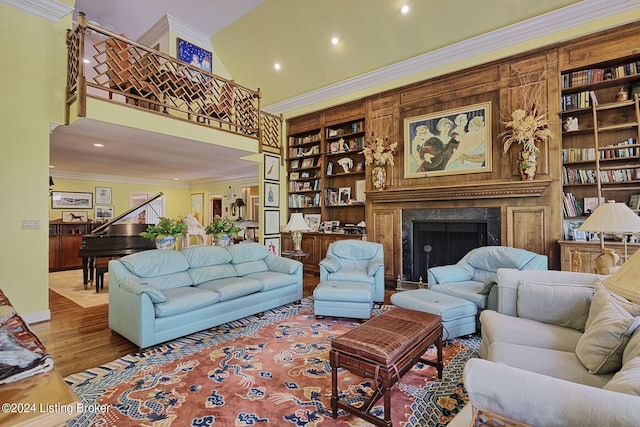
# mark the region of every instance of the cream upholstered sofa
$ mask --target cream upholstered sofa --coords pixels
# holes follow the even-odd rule
[[[481,313],[482,339],[479,355],[481,359],[473,359],[466,364],[463,382],[469,395],[470,403],[449,425],[454,427],[471,425],[472,407],[532,426],[640,426],[640,307],[609,291],[599,283],[603,276],[559,271],[520,271],[513,269],[497,269],[498,311],[486,310]]]

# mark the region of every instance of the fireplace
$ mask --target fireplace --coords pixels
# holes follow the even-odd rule
[[[423,283],[427,281],[426,269],[436,266],[454,264],[472,249],[482,246],[500,245],[500,208],[471,208],[457,209],[424,209],[402,210],[402,251],[403,273],[406,279],[417,281],[419,277],[423,277]]]

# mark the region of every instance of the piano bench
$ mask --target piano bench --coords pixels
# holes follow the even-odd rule
[[[96,266],[96,275],[95,279],[96,287],[96,292],[99,292],[100,289],[104,289],[104,274],[108,272],[108,266],[106,265],[98,265],[100,266]]]

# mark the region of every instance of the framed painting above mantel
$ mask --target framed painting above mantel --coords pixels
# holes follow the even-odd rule
[[[404,119],[404,178],[423,178],[427,177],[484,172],[491,172],[492,168],[491,145],[491,101],[468,106]]]

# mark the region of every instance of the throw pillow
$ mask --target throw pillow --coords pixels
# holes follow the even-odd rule
[[[622,365],[622,354],[630,337],[640,325],[640,317],[636,317],[630,314],[621,303],[601,286],[597,285],[593,300],[604,301],[599,310],[590,310],[589,317],[585,331],[578,341],[576,348],[576,355],[582,364],[593,374],[602,374],[617,371]]]
[[[595,289],[601,291],[595,293],[591,305],[589,317],[585,325],[585,329],[589,327],[591,319],[595,318],[595,312],[599,311],[603,304],[612,299],[613,299],[633,316],[640,316],[640,304],[636,304],[631,302],[625,298],[609,290],[604,284],[605,283],[603,279],[599,279],[594,285]],[[591,311],[594,311],[594,316],[591,315]]]
[[[518,285],[516,306],[518,317],[534,320],[541,322],[584,331],[586,321],[588,317],[594,290],[591,286],[566,284],[556,284],[537,282],[532,282],[521,280]]]

